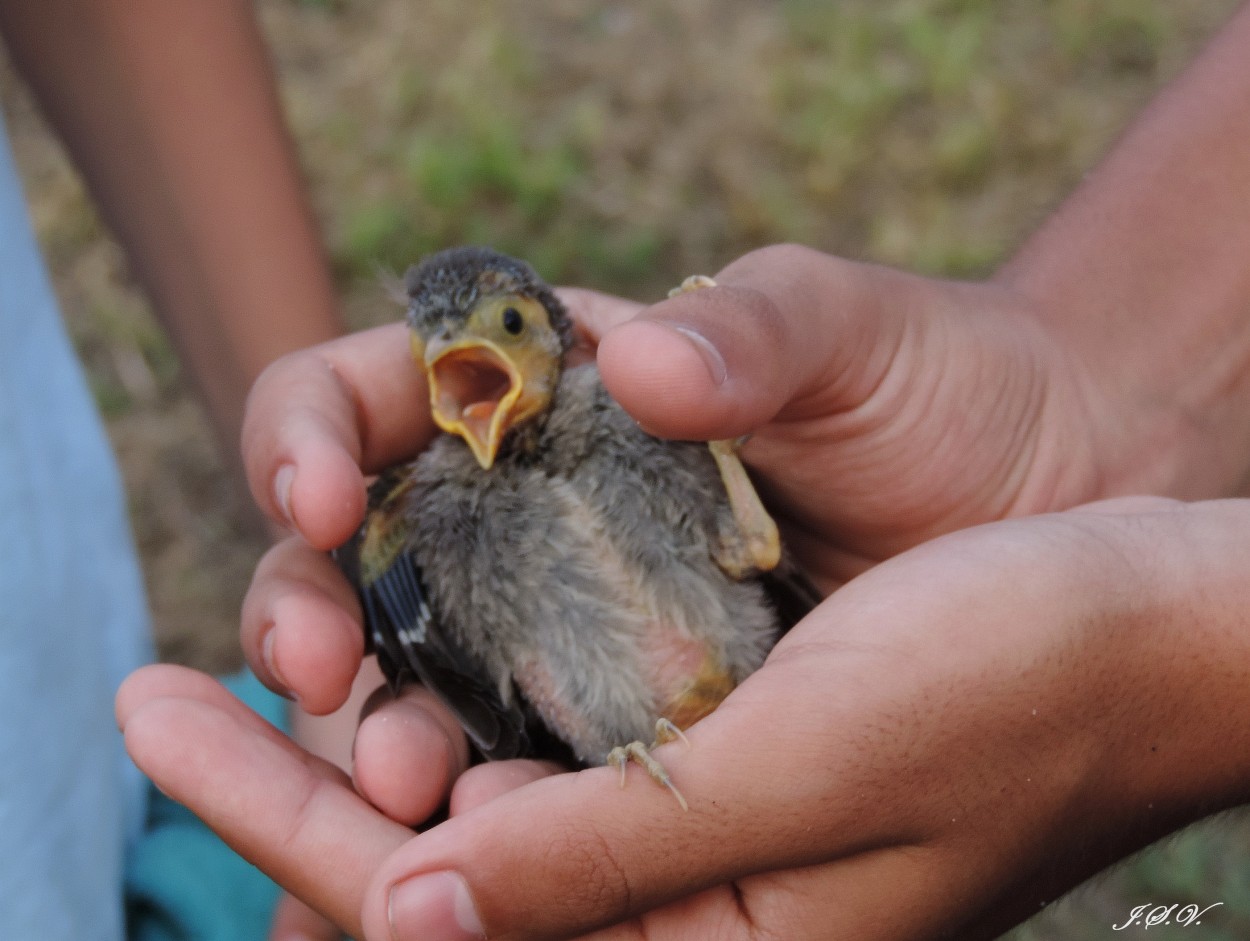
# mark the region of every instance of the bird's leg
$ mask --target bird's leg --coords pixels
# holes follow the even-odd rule
[[[717,464],[727,494],[737,531],[730,536],[717,555],[717,562],[731,576],[741,578],[753,571],[768,571],[776,567],[781,558],[781,545],[777,525],[764,507],[736,452],[738,442],[730,440],[709,441],[709,449]]]
[[[632,760],[646,771],[653,780],[667,788],[677,800],[683,811],[688,810],[688,802],[672,782],[669,775],[661,763],[650,754],[651,749],[675,740],[680,740],[689,746],[689,742],[683,732],[668,719],[660,718],[656,722],[655,741],[648,747],[638,740],[615,748],[607,755],[607,765],[620,769],[620,787],[625,787],[625,774],[628,763]]]
[[[732,577],[741,578],[753,571],[769,571],[779,563],[781,554],[780,538],[776,524],[764,507],[737,454],[738,448],[744,439],[709,441],[709,448],[717,464],[737,527],[737,539],[730,537],[717,558],[718,563]],[[712,278],[702,275],[692,275],[669,292],[669,298],[717,285]]]
[[[738,448],[744,439],[709,441],[709,448],[717,464],[737,527],[737,539],[730,537],[717,558],[718,563],[732,577],[741,578],[753,571],[770,571],[779,563],[781,554],[780,538],[776,524],[764,507],[737,454]],[[669,292],[669,298],[717,285],[712,278],[702,275],[692,275]]]

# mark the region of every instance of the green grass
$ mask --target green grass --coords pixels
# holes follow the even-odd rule
[[[76,347],[87,368],[88,380],[99,408],[107,420],[120,418],[156,401],[176,388],[180,380],[179,362],[168,337],[143,307],[134,303],[132,298],[102,296],[93,301],[90,320],[73,325],[72,334]]]
[[[435,3],[433,19],[456,26],[455,44],[417,49],[354,121],[371,120],[371,194],[347,202],[330,221],[337,266],[348,283],[366,289],[377,266],[399,270],[426,252],[456,242],[485,241],[536,259],[547,276],[650,297],[691,270],[714,270],[745,250],[769,242],[799,240],[840,253],[961,278],[990,271],[1115,133],[1102,121],[1082,126],[1056,98],[1069,90],[1076,105],[1129,91],[1141,101],[1163,73],[1176,42],[1174,6],[1155,0],[899,0],[895,2],[787,0],[753,19],[682,13],[661,2],[570,14],[495,0],[461,9]],[[605,72],[626,65],[639,75],[595,74],[594,45],[602,45]],[[703,116],[723,117],[724,131],[690,132]],[[1000,193],[1043,192],[1026,205],[1012,207]],[[658,92],[636,92],[655,70]]]

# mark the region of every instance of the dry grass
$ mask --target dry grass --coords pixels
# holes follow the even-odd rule
[[[361,326],[397,315],[376,282],[376,267],[399,270],[424,251],[455,241],[484,241],[529,257],[549,277],[651,298],[692,271],[713,271],[740,252],[775,240],[799,240],[842,254],[958,277],[991,270],[1100,154],[1132,115],[1236,5],[1235,0],[771,0],[649,0],[628,4],[509,0],[259,0],[286,99],[351,321]],[[263,544],[245,499],[232,487],[171,353],[67,165],[12,76],[0,78],[15,148],[66,315],[122,460],[163,656],[216,670],[236,664],[235,615],[250,570]],[[1019,939],[1110,937],[1132,901],[1225,902],[1200,929],[1152,929],[1149,937],[1250,938],[1245,821],[1182,840],[1027,928]]]

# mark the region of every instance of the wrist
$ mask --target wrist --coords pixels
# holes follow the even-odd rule
[[[1112,818],[1128,812],[1139,824],[1160,833],[1204,815],[1250,799],[1250,724],[1236,718],[1250,713],[1250,616],[1250,580],[1246,579],[1245,560],[1250,558],[1250,500],[1229,500],[1187,504],[1166,504],[1162,510],[1120,517],[1097,536],[1128,563],[1118,617],[1107,621],[1111,653],[1101,667],[1099,701],[1090,705],[1101,710],[1106,746],[1093,777],[1104,799],[1090,804]]]
[[[1250,6],[1243,7],[1200,57],[1154,101],[1109,154],[994,278],[994,282],[1030,299],[1042,324],[1088,376],[1108,493],[1153,492],[1190,500],[1250,494],[1250,355],[1250,268],[1244,263],[1250,240],[1250,218],[1229,195],[1250,188],[1250,164],[1243,158],[1250,135],[1250,72],[1244,50],[1250,39]]]
[[[1113,311],[1138,302],[1110,297],[1096,287],[1065,284],[1061,289],[1048,268],[1053,259],[1036,260],[1027,251],[988,281],[988,286],[1009,296],[1011,308],[1043,336],[1050,353],[1049,374],[1067,405],[1053,414],[1066,429],[1052,429],[1051,438],[1062,450],[1053,459],[1068,462],[1073,440],[1082,445],[1078,457],[1090,459],[1086,490],[1070,503],[1056,501],[1051,508],[1062,509],[1091,500],[1145,493],[1190,501],[1250,495],[1250,411],[1243,406],[1250,396],[1250,321],[1239,312],[1205,312],[1200,296],[1173,319],[1196,323],[1190,335],[1153,326],[1144,301],[1140,322],[1128,325]]]

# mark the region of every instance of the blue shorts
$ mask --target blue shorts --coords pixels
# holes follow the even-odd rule
[[[152,658],[149,621],[120,476],[78,361],[66,335],[31,228],[6,137],[0,124],[0,889],[0,939],[119,941],[123,938],[263,939],[277,889],[220,843],[192,815],[155,794],[126,756],[113,717],[113,696],[123,677]],[[283,716],[282,702],[249,678],[235,689],[277,723]],[[124,901],[123,882],[130,884],[129,924]]]

